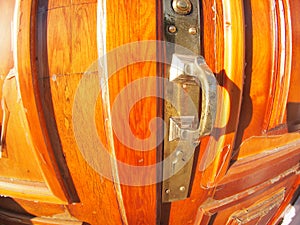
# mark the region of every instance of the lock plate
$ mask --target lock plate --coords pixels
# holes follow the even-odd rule
[[[167,124],[167,137],[164,142],[164,159],[169,159],[164,161],[163,169],[162,202],[170,202],[184,199],[188,197],[189,193],[194,161],[194,154],[199,142],[194,140],[192,136],[185,137],[185,129],[195,129],[199,123],[200,87],[193,80],[183,76],[179,79],[170,80],[170,76],[171,65],[166,68],[167,73],[172,85],[167,85],[165,92],[166,99],[172,99],[172,104],[165,100],[164,107],[164,117]],[[163,0],[164,26],[164,41],[176,44],[167,47],[166,52],[167,61],[171,63],[174,54],[186,54],[187,50],[195,56],[200,55],[200,8],[199,1],[195,0]]]

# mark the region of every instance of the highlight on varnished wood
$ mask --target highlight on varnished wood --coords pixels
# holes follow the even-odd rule
[[[4,80],[2,99],[9,113],[8,128],[5,136],[6,152],[0,160],[0,194],[9,196],[0,198],[0,221],[9,224],[117,224],[177,225],[188,224],[235,224],[239,220],[250,220],[254,223],[277,224],[287,206],[295,199],[300,182],[299,168],[300,146],[299,137],[300,123],[299,66],[300,48],[297,44],[300,40],[300,2],[289,0],[247,0],[241,1],[227,0],[201,0],[201,53],[218,80],[218,116],[212,136],[201,139],[201,145],[196,151],[195,167],[191,182],[192,187],[190,195],[187,199],[166,204],[161,201],[162,186],[152,180],[160,176],[154,165],[163,159],[163,148],[158,142],[163,134],[152,120],[163,115],[163,98],[157,99],[155,95],[143,96],[148,93],[163,93],[162,82],[157,84],[157,77],[166,77],[165,64],[154,62],[164,60],[164,50],[155,45],[155,40],[162,39],[163,31],[161,1],[121,0],[116,1],[100,0],[17,0],[14,17],[18,19],[13,26],[12,49],[9,36],[0,31],[0,75]],[[13,1],[0,0],[0,7],[8,10],[0,15],[0,23],[5,30],[9,30],[13,12]],[[138,168],[153,166],[151,173],[144,175],[137,170],[125,170],[123,165]],[[100,141],[108,156],[105,162],[98,151]],[[93,80],[84,90],[80,89],[87,79]],[[102,166],[109,175],[100,173],[96,165]],[[75,110],[80,111],[82,118],[75,117]],[[124,177],[133,183],[122,183]],[[13,66],[15,72],[6,76]]]

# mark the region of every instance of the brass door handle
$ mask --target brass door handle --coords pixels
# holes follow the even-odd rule
[[[213,128],[216,116],[217,102],[217,82],[215,77],[213,73],[208,66],[202,56],[189,56],[185,55],[173,54],[172,63],[170,71],[170,81],[178,82],[183,83],[194,83],[200,87],[202,91],[202,99],[201,103],[202,105],[201,110],[200,121],[197,125],[191,124],[188,126],[183,126],[183,121],[189,119],[186,117],[170,117],[170,124],[169,141],[172,141],[176,139],[187,140],[197,143],[199,138],[210,134]],[[193,123],[198,122],[191,119],[190,122]]]
[[[167,135],[163,144],[163,167],[162,202],[171,202],[185,199],[190,195],[193,173],[195,152],[200,142],[201,137],[211,134],[216,119],[217,103],[217,82],[213,73],[209,68],[201,54],[201,6],[200,1],[194,0],[173,0],[171,5],[169,0],[163,0],[164,33],[163,38],[166,42],[164,54],[162,57],[166,59],[168,65],[161,71],[166,71],[169,81],[165,82],[164,91],[164,118],[166,123]]]
[[[165,159],[169,158],[171,160],[165,160],[164,165],[164,177],[162,198],[163,202],[170,202],[184,199],[188,197],[192,175],[194,153],[200,142],[200,138],[207,135],[210,135],[213,129],[216,117],[217,105],[217,81],[213,73],[209,68],[202,56],[188,55],[174,53],[172,56],[172,61],[169,74],[169,79],[173,85],[172,91],[167,91],[168,99],[174,99],[174,105],[166,102],[165,113],[165,117],[168,122],[169,131],[168,139],[164,143],[164,155]],[[201,113],[200,108],[199,104],[201,104]]]

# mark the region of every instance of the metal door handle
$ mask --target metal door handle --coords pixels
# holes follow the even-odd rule
[[[163,0],[164,35],[163,37],[166,42],[165,55],[161,56],[166,58],[167,63],[171,62],[171,66],[166,66],[169,80],[164,88],[164,118],[167,125],[168,137],[164,140],[163,149],[163,169],[162,202],[169,202],[181,200],[187,198],[190,193],[193,176],[194,160],[195,152],[200,142],[201,137],[211,134],[215,122],[217,106],[217,82],[214,75],[207,65],[204,59],[201,55],[201,24],[200,20],[201,16],[200,12],[201,8],[200,1],[196,0],[172,0],[172,5],[169,0]]]
[[[172,83],[176,83],[176,87],[186,87],[183,94],[183,88],[175,88],[173,92],[167,93],[177,100],[177,106],[170,111],[170,106],[166,107],[167,110],[165,115],[169,122],[169,135],[168,140],[164,144],[165,157],[171,157],[170,162],[165,162],[164,167],[164,177],[169,179],[163,182],[163,202],[169,202],[184,199],[188,196],[192,174],[194,152],[199,144],[201,137],[211,134],[215,122],[217,106],[217,82],[213,73],[209,68],[202,56],[194,56],[175,53],[172,56],[172,61],[169,75],[169,79]],[[199,110],[201,103],[200,121],[198,118]],[[200,92],[200,88],[202,98],[199,102]],[[177,111],[173,111],[176,107]]]
[[[200,121],[195,129],[191,128],[196,126],[192,124],[188,126],[183,126],[183,121],[189,119],[185,117],[170,117],[170,124],[169,141],[172,141],[176,139],[187,140],[198,143],[199,138],[210,134],[213,128],[216,116],[217,102],[217,82],[215,76],[209,68],[202,56],[189,56],[185,55],[173,54],[172,63],[170,71],[170,81],[179,82],[195,83],[201,88],[202,92],[202,103]],[[191,118],[190,123],[195,123]]]

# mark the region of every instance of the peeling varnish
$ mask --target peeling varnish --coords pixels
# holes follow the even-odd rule
[[[203,204],[199,207],[203,208],[212,213],[216,212],[220,207],[223,208],[230,204],[234,204],[234,202],[239,201],[244,198],[256,193],[257,192],[263,189],[268,186],[272,185],[277,182],[286,177],[292,174],[296,174],[299,173],[299,164],[297,164],[297,165],[288,170],[281,174],[263,183],[252,188],[246,190],[237,194],[220,200],[216,200],[211,198],[209,199]]]
[[[255,203],[249,207],[245,209],[241,210],[238,211],[233,214],[230,219],[234,220],[239,224],[246,224],[254,220],[254,219],[261,218],[267,215],[270,211],[276,207],[279,207],[282,203],[285,197],[285,188],[281,188],[280,190],[268,197],[268,198]]]

